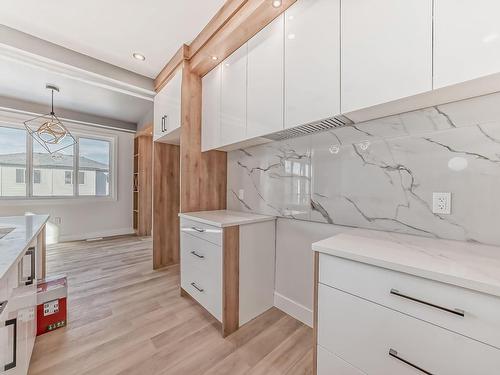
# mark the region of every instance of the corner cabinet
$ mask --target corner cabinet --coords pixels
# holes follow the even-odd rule
[[[342,114],[432,90],[432,0],[381,0],[377,1],[367,0],[342,1],[341,14],[341,27],[342,45],[341,50]]]
[[[434,88],[439,88],[474,79],[480,77],[500,72],[500,24],[498,20],[498,15],[500,11],[500,3],[495,0],[462,1],[450,0],[439,0],[434,2],[435,9],[434,14]]]
[[[285,58],[284,73],[285,129],[332,117],[340,113],[340,0],[300,0],[285,11],[285,25],[284,54]]]
[[[158,142],[173,143],[175,144],[179,142],[180,129],[181,125],[181,98],[182,76],[183,72],[180,68],[175,74],[156,95],[154,99],[154,135],[153,140]]]

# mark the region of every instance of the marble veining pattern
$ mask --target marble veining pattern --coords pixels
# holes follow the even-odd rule
[[[500,94],[487,96],[406,113],[294,139],[266,144],[228,153],[228,209],[239,210],[333,224],[421,235],[429,237],[452,239],[500,245],[500,234],[497,228],[500,220],[500,199],[497,195],[500,177]],[[433,214],[432,209],[432,192],[452,192],[452,215]],[[239,198],[239,190],[244,189],[244,199]]]

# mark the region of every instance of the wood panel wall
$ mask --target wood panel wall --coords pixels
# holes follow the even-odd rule
[[[184,62],[182,92],[182,106],[181,111],[182,121],[180,145],[181,161],[181,183],[180,212],[187,212],[226,209],[227,179],[227,153],[218,151],[201,152],[201,122],[202,100],[202,85],[200,76],[191,72],[189,62]]]
[[[179,228],[179,219],[178,215],[179,211],[180,187],[180,146],[155,142],[153,148],[153,268],[157,269],[179,263],[180,259]]]
[[[137,220],[138,220],[136,232],[137,236],[150,236],[152,232],[152,149],[153,147],[152,134],[144,133],[137,137],[138,147],[138,211]]]

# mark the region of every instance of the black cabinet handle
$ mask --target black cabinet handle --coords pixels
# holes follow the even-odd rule
[[[406,360],[399,356],[397,351],[391,348],[389,351],[389,356],[390,356],[396,359],[401,362],[402,362],[411,367],[422,372],[422,373],[430,375],[435,375],[430,372],[429,372],[414,364]]]
[[[195,226],[192,226],[191,228],[196,231],[200,233],[202,233],[206,231],[205,229],[199,228]]]
[[[8,320],[5,322],[5,326],[13,325],[13,356],[12,354],[13,361],[9,363],[4,366],[4,371],[7,371],[11,369],[16,367],[17,357],[17,318],[12,319]]]
[[[464,310],[458,309],[451,309],[444,307],[425,301],[400,293],[397,289],[391,289],[390,294],[406,299],[419,303],[432,307],[439,309],[458,316],[465,317],[465,313]]]
[[[161,127],[161,131],[164,132],[165,130],[165,116],[162,117]]]
[[[197,257],[198,258],[202,259],[206,258],[204,256],[199,254],[195,251],[191,251],[191,254]]]
[[[30,257],[30,275],[25,283],[25,285],[32,285],[36,275],[35,274],[35,267],[36,269],[35,262],[35,248],[33,247],[31,248],[30,248],[26,251],[26,255],[29,255]]]
[[[196,283],[192,282],[191,285],[200,292],[204,292],[204,289],[197,286]]]

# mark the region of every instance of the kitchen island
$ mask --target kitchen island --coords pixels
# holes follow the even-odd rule
[[[36,335],[37,280],[45,277],[45,228],[49,215],[26,215],[11,217],[0,217],[0,373],[5,372],[26,375]]]

